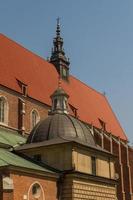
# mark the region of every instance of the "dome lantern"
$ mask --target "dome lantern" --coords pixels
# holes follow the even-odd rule
[[[52,101],[52,106],[51,110],[49,114],[53,114],[58,113],[63,114],[63,113],[65,114],[69,114],[68,107],[68,101],[69,95],[65,92],[61,86],[61,83],[59,79],[59,85],[57,89],[58,90],[53,91],[55,92],[50,96]]]

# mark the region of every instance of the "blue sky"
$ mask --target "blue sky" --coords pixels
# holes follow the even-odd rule
[[[133,82],[133,4],[133,0],[53,0],[0,0],[0,32],[6,35],[24,46],[30,50],[45,58],[51,55],[50,54],[52,45],[52,40],[55,34],[56,22],[58,15],[61,19],[61,23],[62,35],[64,39],[64,47],[67,55],[70,59],[71,63],[71,73],[76,76],[81,80],[97,90],[101,92],[106,92],[106,95],[111,105],[127,135],[131,143],[133,143]]]

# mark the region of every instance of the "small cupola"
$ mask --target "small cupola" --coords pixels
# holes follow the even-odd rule
[[[69,77],[69,64],[70,64],[69,60],[65,55],[64,49],[63,46],[63,39],[60,34],[61,30],[60,32],[60,22],[58,17],[57,21],[56,36],[53,41],[53,46],[51,55],[50,60],[50,62],[54,65],[56,69],[59,74],[60,77],[65,80],[68,81]]]
[[[68,100],[69,96],[63,89],[60,84],[59,82],[59,85],[57,89],[58,90],[55,90],[53,94],[50,96],[52,101],[52,106],[51,110],[49,114],[61,113],[64,114],[62,113],[67,114],[69,114],[68,107]]]

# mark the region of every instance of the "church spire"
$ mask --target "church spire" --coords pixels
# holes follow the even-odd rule
[[[51,56],[50,61],[56,68],[58,72],[60,77],[63,79],[68,80],[69,74],[69,60],[65,55],[65,53],[63,47],[63,38],[61,36],[60,24],[60,20],[58,17],[57,19],[56,36],[53,41],[53,45],[52,52]]]

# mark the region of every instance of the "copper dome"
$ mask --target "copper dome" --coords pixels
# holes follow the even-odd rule
[[[78,142],[78,141],[87,145],[95,146],[95,142],[92,135],[90,130],[89,127],[79,120],[69,115],[65,114],[58,114],[58,113],[53,115],[47,116],[49,117],[44,120],[40,121],[34,128],[28,138],[27,143],[33,143],[40,142],[48,140],[60,138],[71,141],[75,141]]]
[[[59,138],[71,141],[75,141],[90,145],[95,146],[95,142],[91,133],[90,129],[82,122],[76,118],[73,118],[75,117],[69,115],[68,101],[69,95],[65,93],[65,92],[60,86],[51,96],[52,101],[52,105],[50,115],[45,119],[41,121],[35,126],[31,132],[31,133],[28,138],[27,143],[32,143],[41,142],[54,139],[58,139]]]

